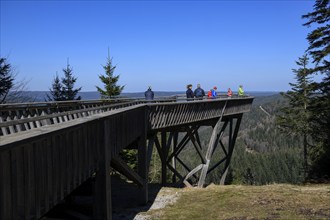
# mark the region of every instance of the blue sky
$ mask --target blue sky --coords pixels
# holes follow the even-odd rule
[[[126,85],[124,92],[136,92],[143,91],[150,85],[157,91],[184,91],[187,84],[191,83],[195,86],[199,82],[206,91],[215,85],[221,90],[225,90],[229,87],[236,91],[239,84],[243,84],[246,91],[281,91],[289,89],[288,82],[293,82],[294,76],[291,69],[296,68],[295,60],[303,54],[308,46],[306,36],[312,30],[301,25],[305,22],[300,16],[313,10],[314,1],[293,0],[287,1],[179,1],[9,1],[1,0],[0,19],[0,56],[8,59],[18,73],[18,79],[26,79],[29,91],[49,90],[56,72],[62,77],[68,58],[74,74],[78,79],[75,86],[82,86],[82,91],[96,91],[95,86],[103,86],[97,75],[105,74],[101,65],[105,65],[109,47],[113,63],[117,65],[115,74],[120,76],[119,85]]]

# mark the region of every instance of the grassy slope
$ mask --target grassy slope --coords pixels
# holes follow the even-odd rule
[[[253,186],[232,185],[226,186],[219,186],[211,185],[204,189],[191,188],[179,189],[173,189],[173,193],[177,193],[181,194],[180,198],[173,204],[166,207],[160,210],[150,210],[147,214],[152,216],[152,219],[245,219],[330,219],[330,185],[311,185],[303,186],[297,185],[277,184],[275,185]]]

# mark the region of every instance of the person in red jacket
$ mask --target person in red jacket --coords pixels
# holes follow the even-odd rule
[[[212,90],[214,89],[212,89],[207,92],[207,96],[208,98],[212,98]]]

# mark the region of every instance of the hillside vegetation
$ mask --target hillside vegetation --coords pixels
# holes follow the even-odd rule
[[[245,186],[239,185],[221,186],[211,185],[205,189],[193,188],[189,188],[179,189],[169,188],[168,193],[180,195],[176,201],[162,209],[150,210],[144,213],[140,213],[140,215],[149,217],[146,219],[224,219],[228,220],[263,219],[330,219],[330,185],[309,185],[303,186],[299,185],[277,184],[272,185],[256,186]]]
[[[303,159],[302,148],[300,139],[294,136],[281,133],[275,122],[275,115],[279,108],[283,105],[283,98],[279,95],[263,96],[255,97],[251,111],[244,114],[235,146],[227,179],[227,184],[239,184],[260,185],[274,183],[301,183],[304,179],[304,174],[302,171]],[[191,142],[180,154],[180,158],[187,163],[188,167],[195,167],[201,162]],[[200,138],[205,152],[212,132],[210,127],[201,127],[199,130]],[[217,184],[220,182],[222,166],[211,172],[207,177],[207,184],[213,183]],[[211,165],[223,158],[223,152],[218,146],[211,160]],[[158,179],[154,177],[159,174],[160,166],[154,163],[151,165],[156,165],[158,169],[151,167],[152,180],[157,183]],[[184,168],[179,166],[178,168],[183,173],[187,172]],[[226,146],[226,133],[223,139]]]
[[[280,132],[279,128],[276,124],[276,113],[283,104],[283,100],[279,94],[274,96],[260,97],[255,99],[251,111],[248,113],[244,114],[238,138],[233,156],[231,170],[232,182],[244,183],[256,185],[274,183],[299,183],[304,180],[303,165],[303,153],[302,142],[300,138]]]

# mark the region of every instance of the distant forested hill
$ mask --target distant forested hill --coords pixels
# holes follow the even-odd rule
[[[23,93],[26,94],[24,95],[31,98],[29,100],[37,102],[41,102],[45,101],[47,93],[48,94],[50,93],[46,91],[27,91]],[[96,100],[101,98],[99,92],[79,92],[77,95],[82,97],[82,100]],[[143,98],[144,96],[144,92],[137,92],[135,93],[122,93],[119,97],[139,98]],[[173,95],[182,94],[186,94],[183,92],[168,92],[156,91],[155,93],[155,97],[171,96]]]

